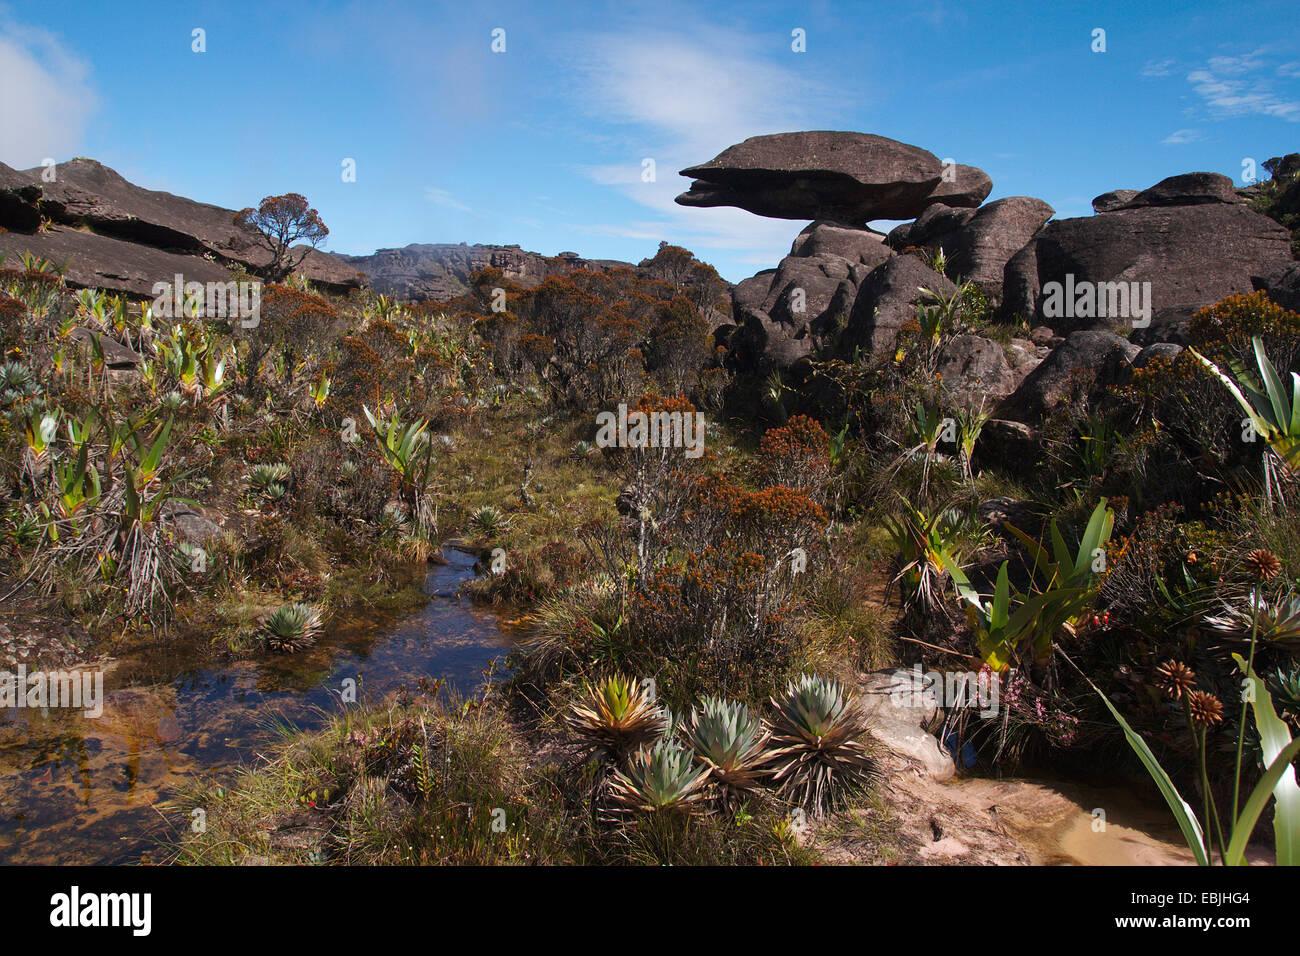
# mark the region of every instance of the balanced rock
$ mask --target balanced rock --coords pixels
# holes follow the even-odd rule
[[[827,220],[857,226],[876,219],[912,219],[933,202],[971,206],[978,205],[991,189],[991,182],[977,170],[947,167],[929,151],[883,137],[855,132],[811,131],[755,136],[723,151],[714,160],[683,170],[681,174],[697,181],[675,200],[681,205],[702,207],[733,206],[767,217],[809,220]]]

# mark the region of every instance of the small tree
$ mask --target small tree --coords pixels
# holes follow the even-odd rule
[[[313,248],[330,233],[315,209],[310,207],[304,196],[294,193],[264,198],[257,209],[245,208],[237,213],[234,220],[238,227],[254,230],[258,237],[258,244],[270,253],[272,259],[259,269],[268,282],[281,282],[298,268],[311,250],[306,248],[296,259],[291,250],[295,243],[307,241]]]

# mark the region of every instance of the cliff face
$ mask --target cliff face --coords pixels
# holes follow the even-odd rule
[[[368,256],[338,256],[350,266],[366,275],[369,285],[378,292],[399,299],[416,301],[443,300],[465,293],[470,273],[489,267],[501,269],[506,278],[522,286],[531,287],[549,277],[578,269],[601,271],[631,264],[612,260],[587,260],[567,251],[552,258],[524,250],[517,245],[472,245],[461,244],[413,244],[400,248],[381,249]]]

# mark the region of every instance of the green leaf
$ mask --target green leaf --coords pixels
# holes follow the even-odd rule
[[[1272,420],[1280,429],[1285,429],[1291,417],[1282,382],[1264,349],[1262,338],[1257,335],[1251,339],[1257,363],[1266,391],[1268,400],[1273,412]]]
[[[1193,810],[1181,796],[1173,783],[1141,736],[1136,733],[1100,689],[1090,680],[1085,677],[1103,701],[1121,727],[1128,742],[1146,768],[1170,808],[1181,831],[1198,864],[1202,866],[1210,865],[1204,846],[1203,833]]]
[[[1282,750],[1270,764],[1247,800],[1235,825],[1225,859],[1226,865],[1245,865],[1244,854],[1248,842],[1269,798],[1288,772],[1294,784],[1294,769],[1290,763],[1300,751],[1300,740],[1295,740]],[[1283,842],[1286,838],[1293,842],[1296,836],[1294,825],[1289,835],[1284,838],[1282,827],[1286,821],[1276,819],[1281,809],[1280,805],[1275,812],[1276,859],[1277,865],[1296,865],[1283,862]]]
[[[1074,566],[1076,578],[1090,573],[1094,552],[1108,541],[1113,528],[1114,514],[1107,506],[1107,499],[1103,497],[1092,513],[1081,543],[1079,553]]]
[[[1300,865],[1300,786],[1288,761],[1281,769],[1276,784],[1272,789],[1276,802],[1274,821],[1276,848],[1276,861],[1278,865]],[[1276,713],[1270,696],[1263,683],[1240,655],[1233,653],[1234,658],[1253,690],[1251,705],[1265,763],[1271,766],[1293,741],[1288,726]]]

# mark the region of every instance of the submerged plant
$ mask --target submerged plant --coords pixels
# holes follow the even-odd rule
[[[313,645],[322,626],[321,612],[314,606],[301,603],[295,603],[277,608],[267,619],[263,629],[265,642],[271,650],[292,653],[305,649]]]
[[[788,798],[819,815],[840,801],[842,797],[865,787],[874,773],[874,761],[864,740],[868,732],[868,722],[860,708],[840,683],[824,677],[805,675],[797,682],[790,682],[784,695],[772,699],[773,780]]]

